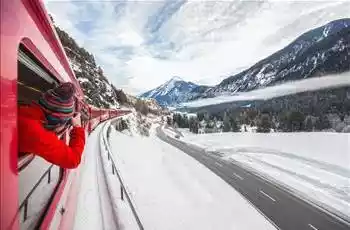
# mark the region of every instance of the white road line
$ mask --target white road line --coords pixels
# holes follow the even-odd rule
[[[241,180],[245,179],[243,177],[235,173],[233,173],[234,176],[239,179]]]
[[[314,230],[319,230],[311,224],[308,224],[309,226],[310,227]]]
[[[259,191],[259,192],[270,199],[274,202],[276,202],[276,200],[262,190]]]
[[[221,167],[223,167],[223,165],[221,163],[215,162],[215,164]]]

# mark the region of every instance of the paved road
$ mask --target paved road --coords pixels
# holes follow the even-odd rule
[[[169,137],[158,126],[157,131],[158,137],[164,141],[176,147],[197,160],[219,176],[244,196],[261,213],[271,221],[278,229],[287,230],[350,230],[350,225],[312,205],[286,191],[280,187],[275,185],[270,182],[263,179],[234,163],[223,160],[218,156],[208,154],[203,150]]]

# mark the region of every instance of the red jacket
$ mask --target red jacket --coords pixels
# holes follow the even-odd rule
[[[80,164],[81,158],[85,143],[85,132],[83,128],[75,127],[71,130],[69,146],[61,140],[58,137],[55,133],[44,128],[43,125],[45,118],[44,114],[39,105],[33,104],[29,106],[20,106],[18,113],[18,145],[20,153],[32,153],[43,158],[49,162],[64,168],[75,168]]]

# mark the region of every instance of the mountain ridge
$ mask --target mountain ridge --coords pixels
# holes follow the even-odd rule
[[[213,87],[203,86],[192,87],[192,90],[180,90],[186,83],[193,84],[192,82],[187,82],[179,79],[180,84],[176,87],[170,86],[171,90],[165,92],[161,87],[168,86],[173,78],[162,85],[141,95],[142,96],[156,99],[162,106],[174,105],[196,99],[220,96],[224,94],[234,94],[240,92],[245,92],[291,81],[337,73],[345,72],[350,70],[350,18],[345,18],[332,21],[324,25],[305,32],[299,36],[286,46],[237,74],[229,76]],[[172,90],[177,92],[181,92],[185,95],[180,95],[170,92]]]
[[[332,21],[324,25],[308,31],[299,36],[292,42],[285,47],[279,50],[258,62],[249,68],[237,74],[228,77],[212,88],[206,95],[202,95],[202,97],[211,97],[219,95],[223,92],[227,93],[244,92],[293,80],[298,80],[310,77],[321,76],[326,74],[343,72],[350,69],[350,18]]]
[[[198,85],[194,83],[189,81],[184,81],[181,77],[175,76],[169,80],[157,87],[139,95],[140,98],[152,98],[156,100],[160,105],[165,106],[172,106],[189,100],[195,97],[204,92],[203,89],[210,88],[209,86]]]

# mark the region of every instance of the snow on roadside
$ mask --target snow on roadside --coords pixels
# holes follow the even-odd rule
[[[350,134],[342,133],[310,132],[312,133],[271,133],[267,134],[261,133],[236,133],[230,132],[228,133],[218,133],[195,135],[197,134],[188,133],[183,140],[206,148],[209,151],[221,151],[240,148],[252,147],[257,148],[285,153],[289,153],[293,155],[306,158],[341,167],[344,169],[350,169]]]
[[[304,195],[306,198],[318,203],[325,207],[334,211],[345,217],[350,219],[350,134],[328,133],[272,133],[268,134],[254,133],[221,133],[196,135],[185,131],[184,136],[181,140],[198,146],[204,148],[209,152],[221,152],[223,159],[237,161],[246,166],[275,180]]]
[[[178,133],[172,129],[171,128],[170,126],[169,128],[165,128],[163,129],[165,133],[169,136],[173,137],[177,137],[175,136],[178,135]]]
[[[121,187],[121,183],[116,174],[118,172],[118,168],[113,171],[112,166],[112,158],[114,163],[115,162],[114,158],[110,155],[111,159],[108,158],[108,152],[111,152],[107,137],[108,129],[114,128],[109,125],[112,124],[108,121],[105,126],[104,126],[100,136],[100,152],[101,150],[100,159],[103,166],[103,172],[106,183],[107,189],[106,196],[108,196],[112,209],[108,214],[112,215],[107,223],[108,223],[110,229],[114,229],[117,227],[113,227],[111,222],[115,221],[116,224],[118,229],[136,229],[138,228],[136,219],[133,215],[131,208],[125,197],[122,200]]]
[[[112,129],[110,136],[111,148],[123,178],[126,182],[135,205],[145,229],[215,229],[275,229],[272,225],[233,188],[204,166],[183,152],[157,138],[153,126],[150,137],[144,137],[137,135],[130,136]]]

